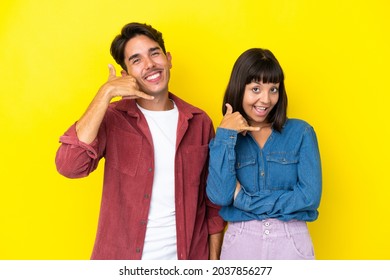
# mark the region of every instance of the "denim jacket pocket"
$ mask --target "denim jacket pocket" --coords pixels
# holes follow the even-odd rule
[[[121,172],[131,176],[135,176],[140,158],[141,154],[142,146],[142,136],[115,127],[111,129],[111,130],[107,138],[106,157],[106,165],[115,169]]]
[[[259,190],[257,180],[257,173],[258,175],[257,169],[257,165],[256,158],[252,156],[243,156],[237,155],[236,163],[235,165],[236,171],[236,175],[238,180],[244,189],[248,194],[254,194],[258,192]]]
[[[298,180],[298,165],[299,159],[298,155],[291,153],[279,153],[277,154],[270,154],[266,156],[267,164],[267,189],[274,190],[288,190],[292,189]]]

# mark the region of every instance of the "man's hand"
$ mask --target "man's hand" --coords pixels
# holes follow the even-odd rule
[[[219,127],[228,129],[235,130],[238,132],[236,133],[241,133],[244,135],[249,131],[259,131],[261,127],[253,127],[249,125],[244,117],[238,112],[233,112],[233,110],[232,106],[228,103],[226,103],[227,110],[221,122]]]
[[[109,72],[108,81],[102,86],[102,90],[108,92],[110,97],[110,100],[115,97],[121,97],[125,99],[131,99],[142,98],[153,101],[154,97],[143,92],[139,90],[139,87],[135,78],[128,74],[124,71],[122,71],[122,76],[117,76],[116,71],[113,65],[109,64]]]
[[[141,98],[151,100],[155,98],[139,90],[139,87],[135,78],[129,75],[124,70],[121,77],[116,76],[116,72],[113,65],[109,64],[109,72],[108,81],[102,85],[87,109],[76,125],[76,130],[79,140],[85,143],[89,144],[97,137],[98,131],[111,100],[115,97],[130,98],[130,99]]]

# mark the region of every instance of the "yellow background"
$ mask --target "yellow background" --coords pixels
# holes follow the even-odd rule
[[[114,63],[109,53],[110,42],[123,25],[131,21],[147,22],[163,32],[167,48],[174,57],[170,90],[183,98],[207,111],[217,126],[221,118],[221,105],[223,93],[234,61],[244,50],[253,47],[270,48],[285,69],[289,105],[288,116],[306,120],[314,126],[319,139],[323,168],[323,192],[319,219],[309,225],[318,259],[390,259],[389,200],[389,99],[389,4],[386,0],[356,1],[329,0],[325,1],[299,0],[271,1],[203,1],[150,1],[108,0],[90,1],[15,0],[2,2],[0,10],[0,132],[0,259],[89,259],[95,237],[101,193],[103,164],[89,178],[72,180],[60,176],[53,165],[59,137],[81,115],[108,74],[107,63]]]

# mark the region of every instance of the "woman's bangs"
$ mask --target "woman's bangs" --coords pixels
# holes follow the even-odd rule
[[[250,70],[250,75],[249,75],[251,78],[249,82],[256,81],[256,82],[269,83],[275,83],[273,84],[279,83],[284,80],[283,72],[279,65],[273,62],[274,61],[262,61],[253,66]]]

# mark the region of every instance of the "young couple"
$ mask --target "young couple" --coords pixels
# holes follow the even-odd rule
[[[168,88],[172,56],[166,51],[162,34],[150,25],[138,23],[129,23],[123,27],[121,33],[114,38],[111,47],[111,54],[123,70],[118,76],[113,66],[109,64],[109,77],[99,90],[81,118],[62,135],[56,157],[57,171],[68,178],[83,178],[96,169],[101,158],[105,158],[104,180],[99,221],[92,259],[177,259],[314,259],[313,247],[306,223],[317,219],[321,193],[321,164],[315,132],[309,124],[301,120],[287,118],[287,99],[282,68],[272,53],[264,49],[250,49],[244,52],[235,63],[224,97],[222,121],[215,134],[211,120],[205,112],[189,104],[170,92]],[[112,102],[113,97],[122,97],[119,101]]]

